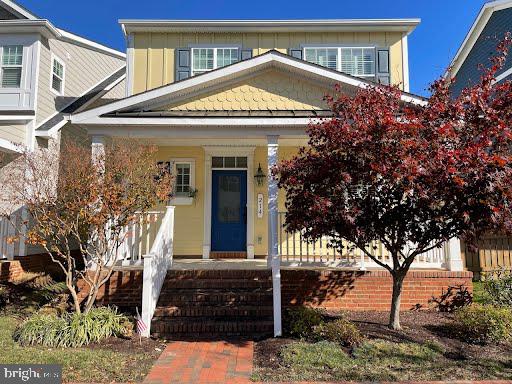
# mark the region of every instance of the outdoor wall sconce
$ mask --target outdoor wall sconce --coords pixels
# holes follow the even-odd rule
[[[259,164],[258,168],[254,177],[255,177],[256,181],[258,186],[263,186],[264,182],[265,178],[266,180],[266,175],[264,174],[260,163]]]

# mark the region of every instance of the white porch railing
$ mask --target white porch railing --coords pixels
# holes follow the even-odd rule
[[[293,233],[289,233],[284,230],[285,212],[279,212],[279,228],[278,239],[279,251],[282,260],[282,264],[288,266],[314,266],[347,267],[361,269],[365,269],[369,267],[379,268],[379,265],[358,248],[352,246],[349,242],[343,243],[343,253],[338,252],[337,250],[329,246],[329,238],[325,237],[313,243],[309,243],[304,240],[300,232]],[[436,248],[418,256],[412,265],[412,268],[443,268],[446,266],[448,253],[448,243],[446,243],[440,248]],[[387,264],[392,264],[391,256],[380,242],[375,242],[366,249],[369,253],[377,258],[381,262]]]
[[[164,211],[150,211],[143,213],[136,213],[136,219],[133,223],[124,228],[124,241],[118,249],[116,259],[117,263],[124,266],[133,265],[138,265],[142,266],[143,262],[143,255],[150,253],[152,244],[154,243],[158,229],[161,225],[164,215]]]
[[[163,283],[167,273],[168,268],[172,265],[173,257],[174,225],[174,206],[168,206],[162,220],[149,252],[143,256],[143,280],[142,303],[142,319],[146,326],[143,336],[150,337],[150,332],[151,320],[153,316]]]

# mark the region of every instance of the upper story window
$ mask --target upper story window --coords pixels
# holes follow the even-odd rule
[[[20,88],[21,84],[22,69],[23,63],[23,45],[6,45],[1,48],[1,88]]]
[[[52,63],[52,70],[51,85],[51,89],[57,93],[57,94],[62,95],[64,90],[64,64],[57,58],[53,56]]]
[[[192,76],[235,63],[239,60],[239,48],[192,48]]]
[[[375,47],[308,47],[304,49],[304,58],[307,61],[356,76],[365,77],[375,77]]]

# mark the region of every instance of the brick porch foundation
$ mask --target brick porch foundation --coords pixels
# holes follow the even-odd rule
[[[4,260],[0,261],[0,282],[14,282],[20,279],[24,273],[29,272],[39,273],[44,272],[48,273],[55,277],[61,276],[62,274],[59,266],[55,264],[47,254],[34,254],[36,255],[20,256],[15,256],[14,260]]]
[[[282,283],[282,298],[283,306],[305,305],[329,309],[352,310],[388,310],[391,302],[392,282],[391,275],[385,271],[351,271],[329,270],[283,269],[281,273]],[[470,293],[472,289],[472,272],[426,271],[411,271],[405,281],[401,306],[402,310],[425,309],[429,307],[431,299],[441,297],[449,287],[465,286]],[[101,290],[98,296],[100,304],[114,304],[123,308],[134,308],[141,305],[142,289],[142,271],[115,271],[110,281]],[[223,275],[230,276],[230,270],[217,270],[219,285],[222,285]],[[245,271],[249,280],[252,271]]]

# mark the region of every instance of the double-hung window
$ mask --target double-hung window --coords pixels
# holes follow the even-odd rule
[[[64,92],[64,64],[60,60],[53,56],[52,63],[52,68],[51,89],[61,96]]]
[[[375,77],[375,47],[306,47],[304,50],[304,56],[305,60],[319,65],[352,75],[362,77]]]
[[[184,163],[179,162],[175,163],[176,175],[176,196],[186,196],[188,197],[191,191],[191,164],[183,162]]]
[[[23,60],[23,45],[6,45],[1,47],[1,88],[20,88],[21,84]]]
[[[239,49],[228,47],[226,48],[192,48],[192,76],[196,75],[232,64],[239,60]]]

